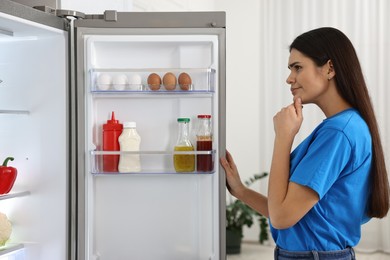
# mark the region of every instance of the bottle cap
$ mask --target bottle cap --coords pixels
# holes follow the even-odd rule
[[[178,117],[177,122],[183,122],[187,123],[190,122],[190,118],[179,118]]]
[[[211,118],[211,115],[207,115],[205,114],[203,115],[199,115],[196,117],[201,118]]]
[[[123,125],[118,122],[120,121],[115,119],[115,115],[114,110],[111,115],[111,119],[107,120],[107,123],[105,124],[103,124],[103,130],[122,130],[123,126]]]
[[[123,125],[124,128],[136,128],[136,122],[124,122]]]

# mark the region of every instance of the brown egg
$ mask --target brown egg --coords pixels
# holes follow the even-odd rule
[[[154,91],[159,90],[161,86],[161,79],[159,75],[155,73],[151,73],[148,77],[147,82],[149,86],[150,89]]]
[[[177,84],[176,77],[173,73],[169,72],[168,72],[164,75],[163,80],[163,84],[165,88],[165,89],[170,90],[174,90],[176,87],[176,82]]]
[[[178,80],[179,85],[182,90],[186,90],[186,91],[191,89],[191,86],[192,82],[191,77],[186,73],[184,72],[179,75]]]

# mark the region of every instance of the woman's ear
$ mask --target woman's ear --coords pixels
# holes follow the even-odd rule
[[[335,76],[335,72],[332,61],[330,60],[328,60],[326,64],[328,68],[328,74],[327,72],[328,80],[330,80]]]

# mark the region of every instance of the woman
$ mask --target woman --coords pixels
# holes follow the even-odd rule
[[[276,243],[275,259],[355,259],[353,248],[359,241],[361,234],[361,225],[373,217],[382,218],[387,215],[389,208],[389,184],[379,132],[373,109],[358,59],[352,43],[342,32],[333,28],[320,28],[305,33],[296,38],[291,45],[288,66],[291,72],[287,79],[293,98],[293,103],[283,109],[274,116],[275,141],[269,179],[268,198],[244,186],[240,180],[237,168],[231,155],[227,152],[225,157],[220,160],[226,174],[228,188],[231,194],[269,218],[273,237]],[[326,119],[290,154],[294,138],[299,130],[303,120],[302,112],[303,104],[315,103],[325,114]]]

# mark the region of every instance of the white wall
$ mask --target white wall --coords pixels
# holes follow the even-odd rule
[[[260,94],[257,101],[259,105],[260,113],[259,120],[262,126],[258,134],[260,141],[257,145],[266,148],[260,151],[260,166],[267,170],[271,160],[273,139],[272,116],[283,106],[287,105],[292,101],[288,86],[285,81],[289,71],[287,70],[288,46],[296,36],[308,30],[323,26],[332,26],[340,29],[347,34],[354,44],[359,56],[377,116],[382,136],[388,166],[390,166],[390,106],[388,100],[390,96],[390,75],[387,71],[387,63],[390,57],[390,37],[387,31],[390,24],[388,13],[390,9],[390,2],[383,0],[334,0],[324,1],[302,0],[289,1],[277,0],[262,0],[257,14],[260,18],[260,31],[252,32],[251,28],[246,27],[247,33],[260,34],[260,52],[258,58],[261,62],[257,68],[260,76],[259,84]],[[380,221],[374,220],[363,226],[363,236],[358,250],[381,250],[390,251],[390,222],[389,218]],[[312,106],[306,105],[304,109],[305,120],[295,143],[301,142],[324,117],[320,111]],[[236,13],[236,9],[232,3],[233,7],[229,7],[228,12]],[[243,14],[241,19],[236,19],[237,23],[241,23],[245,18],[247,14]],[[234,143],[240,142],[236,138],[227,139]],[[252,77],[250,73],[239,75],[243,77]],[[228,121],[237,119],[228,114]],[[239,52],[239,49],[230,49],[231,52]],[[262,186],[261,190],[266,193],[266,187]],[[234,125],[239,125],[239,121],[230,123]],[[235,1],[221,1],[227,6],[227,2]],[[247,235],[245,239],[252,239]],[[254,4],[253,8],[258,8]],[[245,160],[241,158],[237,160]]]
[[[133,9],[133,0],[108,0],[110,1],[102,0],[95,0],[97,1],[89,0],[59,0],[59,9],[72,10],[82,12],[88,14],[95,14],[102,13],[106,10],[129,11]]]
[[[262,25],[262,19],[259,14],[260,12],[260,1],[256,0],[248,0],[243,4],[233,0],[216,0],[216,10],[226,11],[226,25],[227,49],[226,53],[227,67],[227,127],[226,131],[227,137],[227,148],[232,154],[239,169],[242,179],[246,180],[255,173],[259,173],[264,171],[268,171],[269,164],[262,160],[265,154],[272,152],[272,147],[265,145],[261,140],[262,133],[268,128],[273,129],[272,120],[268,121],[261,119],[263,114],[262,105],[259,100],[262,95],[262,73],[260,70],[261,64],[264,64],[264,59],[260,58],[260,53],[263,43],[263,39],[260,33]],[[244,228],[245,240],[258,241],[259,231],[259,227],[256,223],[250,229]],[[266,187],[268,180],[264,179],[260,184]],[[259,187],[254,186],[253,188],[259,190]]]
[[[110,1],[104,0],[58,0],[60,1],[59,5],[61,9],[67,9],[74,10],[82,12],[89,14],[102,13],[106,10],[129,11],[189,11],[194,10],[198,11],[205,10],[214,10],[214,1],[202,0],[191,1],[189,0],[108,0]]]

